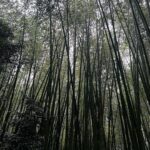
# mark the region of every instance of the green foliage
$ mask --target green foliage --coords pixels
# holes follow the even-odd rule
[[[0,21],[0,64],[7,63],[11,62],[10,61],[10,57],[12,57],[19,49],[19,45],[17,44],[13,44],[11,41],[13,37],[13,34],[11,30],[6,23],[4,23],[1,19]]]
[[[43,148],[43,144],[44,140],[38,133],[40,122],[40,120],[42,120],[44,113],[43,115],[43,110],[41,106],[39,106],[39,104],[34,101],[30,99],[26,100],[26,109],[24,113],[16,113],[18,114],[14,115],[14,118],[11,123],[14,129],[14,133],[8,133],[10,132],[5,133],[3,141],[4,141],[1,146],[1,149],[16,150],[28,150],[32,149],[37,150],[42,150]]]

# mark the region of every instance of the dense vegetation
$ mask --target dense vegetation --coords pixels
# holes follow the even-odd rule
[[[150,4],[149,0],[1,0],[0,3],[0,149],[5,150],[108,150],[146,150],[150,149]]]

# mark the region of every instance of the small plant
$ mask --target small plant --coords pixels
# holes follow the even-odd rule
[[[6,133],[3,140],[3,145],[2,149],[11,150],[29,150],[33,149],[34,150],[41,150],[43,149],[42,145],[43,141],[43,138],[42,137],[38,135],[38,131],[41,119],[42,119],[43,115],[43,110],[39,104],[33,100],[27,100],[26,104],[26,108],[25,112],[22,113],[18,113],[15,117],[12,122],[12,126],[13,125],[15,130],[13,134]]]

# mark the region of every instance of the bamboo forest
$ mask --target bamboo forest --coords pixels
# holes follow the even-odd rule
[[[150,150],[150,0],[0,0],[0,150]]]

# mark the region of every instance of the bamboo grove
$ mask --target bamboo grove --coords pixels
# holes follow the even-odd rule
[[[19,45],[16,51],[11,54],[10,61],[2,63],[2,52],[0,52],[0,138],[0,149],[17,150],[146,150],[150,149],[150,4],[149,0],[24,0],[20,1],[16,0],[1,0],[0,5],[0,19],[5,21],[11,29],[14,35],[11,42]],[[0,31],[4,29],[0,25]]]

